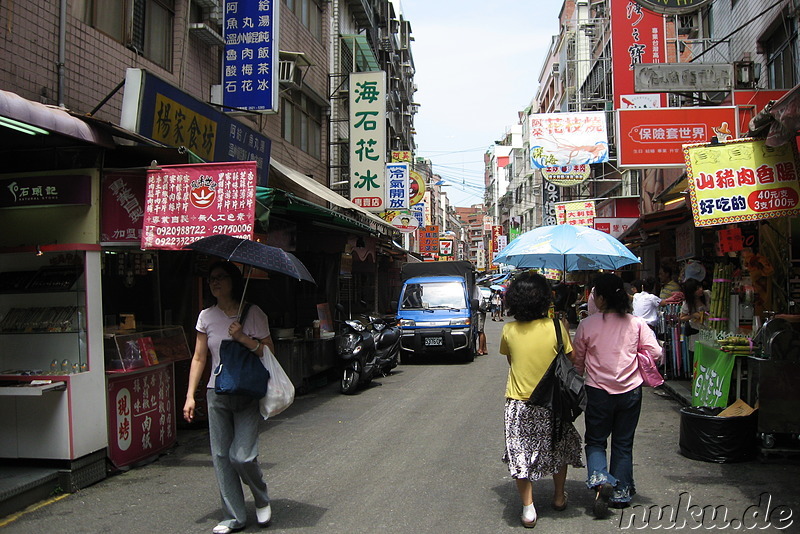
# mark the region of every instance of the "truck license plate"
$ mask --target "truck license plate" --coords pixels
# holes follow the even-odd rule
[[[442,346],[443,344],[443,338],[441,337],[428,337],[424,339],[424,345],[427,346]]]

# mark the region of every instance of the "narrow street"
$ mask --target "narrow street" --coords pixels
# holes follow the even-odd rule
[[[519,522],[520,502],[501,457],[503,444],[502,409],[507,362],[496,352],[502,323],[488,321],[487,328],[490,353],[469,364],[432,363],[400,366],[394,374],[354,396],[341,396],[333,383],[298,398],[288,412],[264,424],[261,439],[261,458],[273,502],[273,522],[265,532],[398,533],[491,533],[523,530]],[[2,532],[38,534],[55,530],[73,533],[127,533],[132,532],[209,533],[221,515],[209,453],[205,430],[182,430],[178,447],[152,464],[128,471],[8,521]],[[732,532],[745,513],[763,522],[766,504],[761,504],[761,515],[754,515],[761,493],[770,493],[773,527],[761,531],[799,532],[797,479],[800,471],[796,460],[719,465],[688,460],[678,453],[680,406],[674,399],[647,389],[635,447],[636,504],[678,509],[678,517],[690,521],[688,506],[725,507],[730,527],[720,529]],[[631,510],[615,510],[607,520],[594,520],[590,510],[592,496],[584,487],[585,470],[576,468],[568,473],[569,508],[559,513],[550,508],[552,485],[548,479],[535,483],[534,489],[539,515],[538,531],[562,533],[602,533],[643,526],[641,522],[630,525]],[[792,513],[783,530],[775,529],[777,513]],[[244,532],[259,532],[250,501],[251,523]],[[721,525],[720,521],[703,523],[702,530]],[[582,434],[582,417],[577,424]]]

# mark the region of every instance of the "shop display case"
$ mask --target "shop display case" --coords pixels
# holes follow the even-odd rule
[[[154,328],[144,328],[134,331],[125,330],[105,333],[105,344],[108,415],[108,456],[114,466],[121,469],[152,459],[175,443],[177,416],[174,386],[174,362],[189,359],[191,355],[184,331],[180,326],[165,326]]]
[[[0,251],[0,418],[3,430],[0,434],[0,457],[73,460],[106,447],[105,389],[103,380],[101,302],[99,285],[86,283],[100,278],[100,248],[93,245],[53,245]]]

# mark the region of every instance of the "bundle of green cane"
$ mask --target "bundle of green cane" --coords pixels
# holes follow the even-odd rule
[[[730,299],[730,295],[733,269],[732,265],[724,263],[718,263],[714,265],[713,279],[712,277],[711,303],[709,311],[709,328],[718,331],[722,331],[727,330],[728,326]]]
[[[738,336],[729,336],[719,340],[719,344],[720,350],[734,354],[749,355],[753,353],[753,343],[749,337],[740,335]]]

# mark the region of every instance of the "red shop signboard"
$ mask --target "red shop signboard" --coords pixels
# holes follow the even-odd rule
[[[129,374],[122,374],[108,377],[109,447],[109,456],[113,464],[118,467],[130,465],[155,455],[173,445],[176,438],[176,428],[173,383],[173,365],[168,365]]]
[[[252,240],[254,228],[255,194],[257,166],[255,161],[165,166],[148,172],[146,191],[144,223],[141,244],[141,249],[160,249],[177,250],[203,237],[220,234]]]

